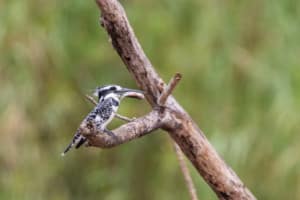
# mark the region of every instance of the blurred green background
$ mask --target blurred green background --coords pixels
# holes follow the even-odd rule
[[[134,81],[109,43],[107,35],[99,25],[99,11],[94,1],[75,0],[71,1],[13,0],[1,0],[0,5],[0,142],[0,200],[24,200],[41,199],[45,200],[90,199],[120,200],[189,199],[187,191],[168,135],[158,132],[112,149],[104,150],[93,148],[84,148],[72,151],[64,158],[60,157],[60,153],[70,141],[80,122],[93,107],[83,96],[99,85],[114,83],[128,87],[137,88]],[[177,99],[196,121],[225,161],[233,168],[258,199],[300,199],[300,114],[300,1],[292,0],[217,1],[197,0],[128,0],[123,3],[133,27],[145,51],[161,76],[167,81],[176,72],[183,73],[183,79],[174,94]],[[119,113],[128,116],[141,116],[151,109],[146,101],[124,100]],[[214,194],[189,164],[200,199],[216,199]],[[111,129],[121,124],[118,119],[110,125]]]

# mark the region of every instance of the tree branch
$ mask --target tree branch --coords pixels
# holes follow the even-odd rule
[[[161,117],[159,116],[159,112],[154,110],[148,114],[142,117],[135,119],[135,120],[121,126],[116,129],[112,130],[115,136],[113,137],[105,133],[99,132],[93,124],[89,124],[87,127],[84,123],[79,128],[81,132],[88,140],[88,146],[91,146],[103,148],[110,148],[127,142],[132,140],[143,136],[157,129],[161,126]]]
[[[126,65],[128,70],[134,77],[138,86],[144,91],[146,92],[145,96],[149,103],[153,106],[157,104],[157,100],[165,86],[164,82],[161,80],[143,51],[129,23],[124,10],[117,0],[112,1],[108,1],[96,0],[97,3],[101,11],[101,24],[106,30],[110,36],[111,42],[115,49],[118,53],[121,58]]]
[[[115,146],[144,135],[158,128],[165,129],[176,142],[184,153],[220,199],[234,199],[238,200],[243,199],[255,199],[255,198],[231,168],[227,166],[192,119],[177,102],[172,96],[166,98],[164,107],[157,104],[166,85],[158,75],[143,51],[129,23],[123,8],[117,0],[96,0],[101,12],[101,24],[105,29],[110,37],[113,46],[121,58],[141,89],[146,92],[145,96],[151,106],[155,109],[147,115],[122,126],[113,131],[119,139],[113,141],[113,138],[105,134],[99,134],[95,135],[96,131],[86,130],[82,130],[82,133],[86,135],[91,145],[104,148]]]

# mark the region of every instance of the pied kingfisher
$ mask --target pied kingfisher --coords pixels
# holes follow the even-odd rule
[[[82,123],[86,124],[95,123],[96,129],[102,132],[109,134],[113,136],[111,131],[107,130],[106,127],[109,124],[116,114],[121,100],[125,97],[132,97],[142,99],[144,96],[142,91],[124,88],[118,85],[106,85],[101,87],[97,87],[94,92],[94,96],[98,97],[98,103],[96,107],[89,113]],[[71,143],[69,144],[61,155],[64,156],[73,146],[77,149],[88,140],[85,137],[81,135],[79,128],[75,134]]]

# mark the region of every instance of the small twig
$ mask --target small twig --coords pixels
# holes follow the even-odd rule
[[[167,99],[171,94],[172,92],[175,88],[179,81],[181,80],[182,76],[180,73],[176,73],[172,78],[166,87],[163,91],[160,97],[159,96],[158,104],[161,106],[163,106],[165,103]]]
[[[180,167],[184,177],[185,182],[187,186],[191,199],[192,200],[198,200],[198,199],[195,187],[193,181],[189,172],[189,170],[184,159],[184,156],[179,146],[174,142],[173,143],[174,147],[179,163]]]
[[[98,104],[94,98],[86,94],[85,97],[85,98],[91,102],[92,104],[97,105]]]
[[[115,113],[115,117],[124,121],[129,122],[130,122],[136,119],[137,118],[129,118],[121,115],[117,113]]]

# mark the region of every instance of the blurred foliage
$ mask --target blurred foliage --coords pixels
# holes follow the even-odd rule
[[[83,1],[1,0],[0,5],[0,126],[1,137],[0,156],[0,199],[28,200],[37,199],[51,200],[84,199],[126,200],[149,199],[189,199],[170,140],[166,134],[159,132],[109,150],[86,148],[71,152],[62,159],[59,154],[69,142],[80,122],[93,106],[82,97],[98,85],[113,83],[135,88],[135,83],[112,48],[104,31],[99,25],[99,12],[94,1]],[[143,48],[166,82],[176,72],[181,72],[184,77],[174,94],[195,120],[221,155],[259,199],[299,199],[300,195],[300,133],[300,36],[300,1],[292,0],[230,1],[178,0],[144,1],[128,0],[122,2]],[[140,116],[151,110],[146,102],[125,99],[119,112],[128,116]],[[213,193],[190,165],[200,199],[217,199]],[[110,127],[115,127],[122,122],[116,120]]]

